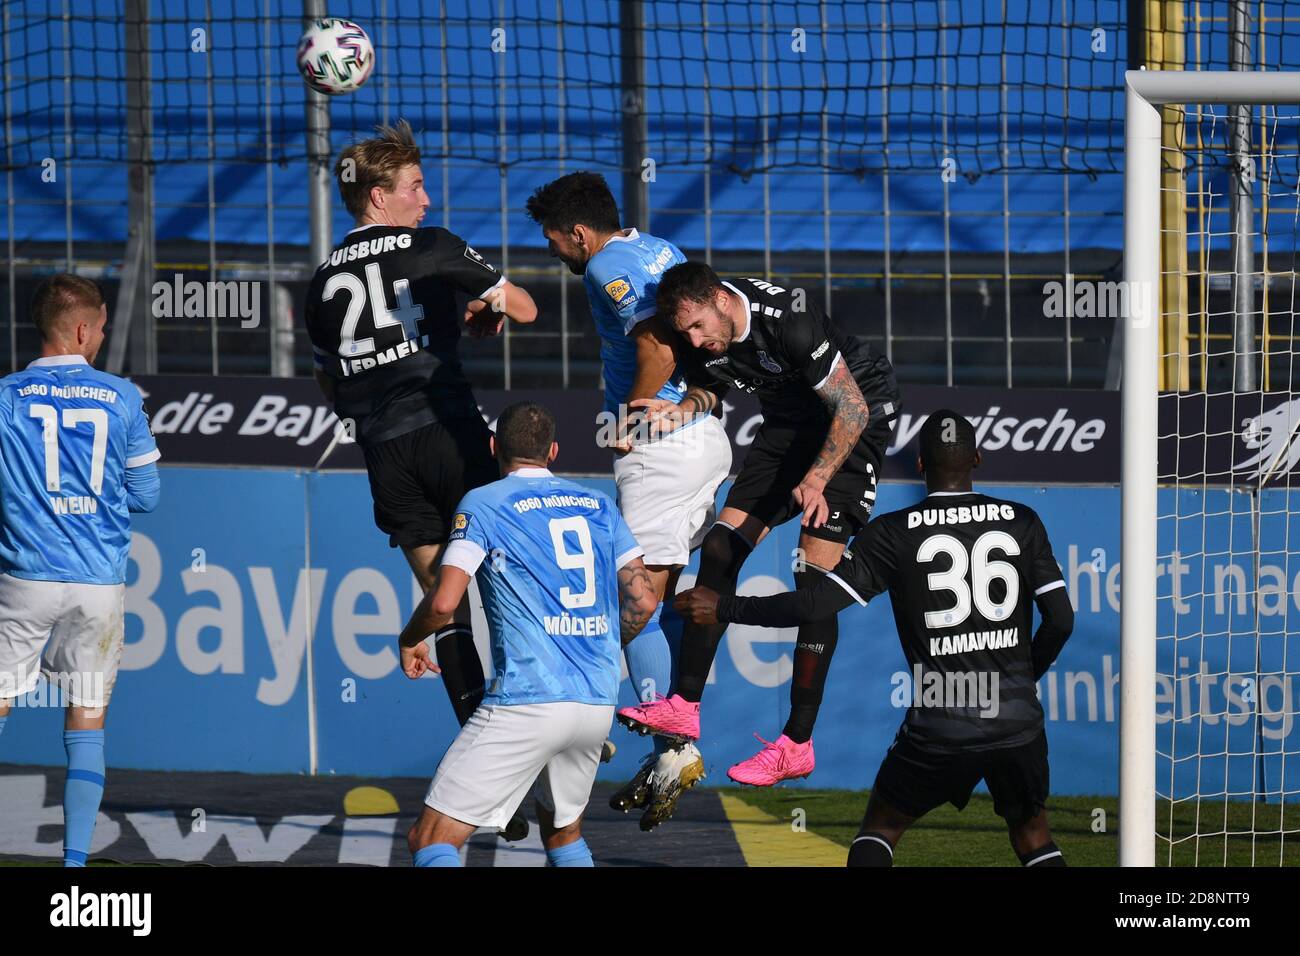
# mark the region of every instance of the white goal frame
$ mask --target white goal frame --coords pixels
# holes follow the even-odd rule
[[[1157,566],[1157,439],[1160,285],[1162,104],[1246,105],[1300,105],[1300,73],[1268,72],[1135,71],[1126,72],[1124,276],[1128,307],[1124,318],[1121,399],[1121,502],[1120,807],[1119,861],[1121,866],[1154,866],[1156,845],[1156,742],[1155,703],[1157,606],[1155,586]]]

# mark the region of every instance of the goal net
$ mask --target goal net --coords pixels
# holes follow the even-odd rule
[[[1300,225],[1300,74],[1128,73],[1125,276],[1130,302],[1125,328],[1123,430],[1122,676],[1120,854],[1123,865],[1300,865],[1300,479],[1300,368],[1296,364],[1297,244]]]

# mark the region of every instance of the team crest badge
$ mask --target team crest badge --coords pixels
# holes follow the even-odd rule
[[[784,369],[779,364],[770,358],[765,351],[759,350],[757,354],[761,366],[770,373],[777,374],[781,373]]]

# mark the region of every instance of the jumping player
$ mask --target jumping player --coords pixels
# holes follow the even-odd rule
[[[671,242],[620,226],[618,207],[603,177],[592,172],[573,172],[538,189],[527,202],[528,214],[541,225],[552,253],[582,277],[601,344],[605,401],[601,434],[612,437],[618,508],[645,552],[645,560],[658,602],[673,594],[682,569],[714,519],[717,490],[731,468],[731,445],[718,417],[707,413],[656,428],[637,427],[638,409],[649,400],[677,404],[684,396],[686,384],[676,368],[676,339],[656,317],[655,294],[664,271],[686,259]],[[654,751],[645,758],[637,774],[611,798],[611,807],[624,812],[644,805],[640,827],[647,831],[671,817],[681,793],[704,776],[704,760],[692,742],[675,745],[656,737]],[[629,675],[638,698],[645,702],[670,690],[683,621],[665,604],[625,652]]]
[[[918,464],[930,494],[919,503],[874,519],[835,568],[812,589],[762,598],[722,596],[700,587],[677,598],[683,615],[702,624],[717,621],[781,627],[831,617],[855,601],[861,604],[888,590],[903,651],[915,677],[912,704],[877,774],[861,829],[849,852],[849,866],[890,866],[900,837],[914,821],[947,801],[962,810],[980,779],[985,780],[1017,854],[1024,866],[1064,866],[1064,858],[1052,840],[1045,805],[1050,787],[1044,717],[1034,686],[1054,662],[1073,629],[1073,609],[1043,524],[1029,506],[973,492],[970,472],[981,463],[974,429],[962,415],[946,409],[931,414],[920,432]],[[1030,642],[1035,603],[1042,617]]]
[[[697,583],[723,593],[734,593],[742,563],[770,530],[799,514],[801,563],[794,576],[797,590],[811,588],[838,562],[848,540],[866,524],[875,501],[877,477],[900,400],[890,361],[838,328],[800,289],[790,290],[751,277],[723,283],[707,264],[691,261],[668,270],[657,290],[657,310],[689,347],[681,351],[691,389],[679,404],[659,400],[650,406],[652,415],[689,415],[713,410],[730,387],[757,394],[764,419],[719,517],[704,539]],[[834,617],[801,625],[795,650],[790,715],[781,736],[727,772],[737,782],[763,786],[812,773],[815,764],[811,735],[839,632]],[[687,740],[699,739],[700,698],[726,625],[686,625],[677,677],[671,697],[619,711],[619,720],[632,729]]]
[[[429,204],[419,163],[420,155],[409,124],[402,120],[394,127],[379,127],[379,135],[344,148],[335,167],[340,194],[357,224],[317,270],[308,291],[305,316],[316,359],[316,379],[345,427],[350,427],[364,454],[373,500],[375,522],[393,547],[400,547],[423,590],[431,588],[456,505],[468,490],[496,479],[497,470],[488,450],[489,432],[456,353],[462,317],[455,295],[470,296],[462,318],[473,335],[495,335],[506,318],[530,324],[538,314],[529,293],[514,285],[458,236],[440,227],[419,227]],[[463,725],[483,697],[484,675],[470,628],[468,600],[433,636],[444,682],[458,721]]]

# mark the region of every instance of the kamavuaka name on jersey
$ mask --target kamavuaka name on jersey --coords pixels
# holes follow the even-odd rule
[[[94,400],[112,404],[118,400],[118,393],[113,389],[88,385],[49,385],[42,383],[33,383],[20,388],[17,394],[21,397],[35,395],[54,398]]]
[[[360,358],[340,361],[340,366],[345,377],[374,367],[392,362],[416,353],[429,345],[429,335],[422,335],[407,340],[373,355]]]
[[[391,235],[364,240],[333,250],[326,264],[333,267],[349,262],[392,251],[396,249],[408,249],[411,245],[411,234],[406,233],[398,235]]]
[[[927,526],[961,524],[998,520],[1013,520],[1015,516],[1014,506],[1007,504],[979,504],[942,508],[927,508],[914,510],[908,513],[907,522],[909,529],[917,528],[923,524]]]
[[[595,510],[600,508],[600,501],[594,497],[568,494],[553,494],[542,496],[532,496],[514,501],[512,505],[516,512],[522,514],[540,508],[580,507]]]
[[[985,650],[1003,649],[1019,644],[1018,627],[1004,629],[974,632],[929,638],[931,657]]]
[[[608,616],[603,614],[590,616],[579,616],[567,613],[544,616],[543,623],[547,634],[554,636],[577,636],[592,637],[608,634],[610,629]]]

